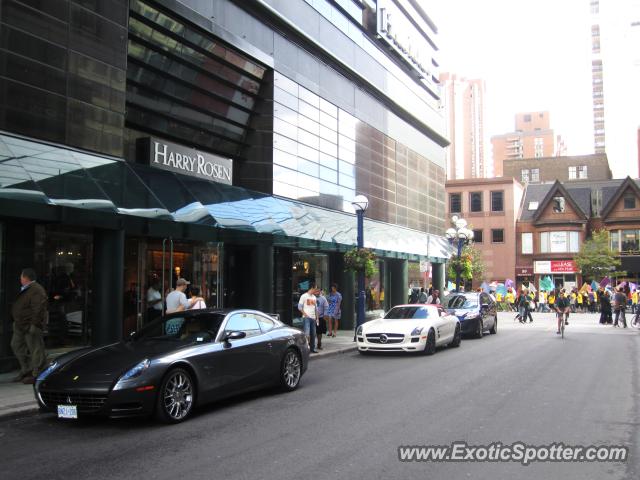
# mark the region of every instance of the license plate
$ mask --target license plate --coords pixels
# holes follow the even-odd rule
[[[57,405],[58,414],[58,418],[65,418],[76,419],[78,418],[77,413],[77,406],[73,405]]]

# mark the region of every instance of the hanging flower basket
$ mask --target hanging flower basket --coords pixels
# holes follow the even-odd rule
[[[377,272],[376,261],[377,257],[370,249],[364,248],[354,248],[345,253],[344,258],[345,269],[351,271],[358,272],[363,271],[367,277],[371,277]]]

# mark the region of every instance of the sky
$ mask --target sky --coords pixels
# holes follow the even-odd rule
[[[591,85],[591,18],[588,0],[538,0],[534,2],[522,0],[422,0],[425,8],[429,12],[438,28],[439,59],[441,72],[452,72],[470,78],[482,78],[486,81],[485,112],[485,132],[488,148],[487,153],[491,159],[490,136],[514,131],[515,114],[520,112],[549,110],[552,129],[565,139],[568,155],[593,154],[593,131]],[[637,176],[637,149],[633,153],[632,172],[629,166],[629,148],[634,146],[627,137],[624,147],[613,133],[607,145],[607,152],[614,177]],[[607,115],[614,115],[614,105],[607,104]],[[605,102],[607,102],[607,81],[605,77]],[[609,130],[616,126],[607,124],[607,141]],[[606,76],[607,58],[603,57]],[[636,119],[628,121],[637,127]],[[612,101],[614,80],[611,80]],[[625,118],[625,111],[616,116]]]

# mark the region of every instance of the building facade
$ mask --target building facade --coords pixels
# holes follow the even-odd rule
[[[114,341],[141,326],[149,316],[146,299],[150,286],[168,292],[178,277],[187,277],[213,307],[251,307],[277,313],[288,323],[295,322],[297,297],[311,282],[339,284],[345,300],[344,327],[353,325],[354,275],[343,268],[343,253],[356,244],[352,199],[359,193],[369,197],[364,245],[375,250],[379,258],[377,275],[367,280],[367,309],[380,310],[404,301],[410,273],[419,262],[430,262],[435,284],[442,284],[448,246],[442,236],[444,228],[445,128],[438,106],[436,27],[418,2],[407,0],[368,2],[352,1],[257,1],[135,0],[42,2],[36,9],[27,1],[0,0],[2,68],[0,72],[0,285],[0,358],[10,364],[11,304],[17,293],[20,268],[33,265],[50,296],[47,347],[56,348]]]
[[[515,114],[515,131],[491,137],[493,163],[495,176],[507,176],[504,169],[505,162],[529,158],[541,158],[554,156],[556,152],[556,138],[550,126],[550,117],[549,112],[529,112]]]
[[[503,282],[507,279],[514,279],[519,274],[514,254],[516,243],[516,224],[525,188],[516,180],[512,178],[503,177],[490,179],[451,180],[446,182],[446,190],[448,199],[447,216],[458,215],[466,219],[474,234],[474,244],[482,254],[485,270],[482,278],[474,278],[472,287],[477,287],[484,281],[490,282],[494,281]]]
[[[638,215],[640,211],[640,189],[637,181],[628,177],[623,180],[618,180],[531,184],[527,185],[517,226],[516,262],[522,270],[529,274],[525,279],[538,285],[541,278],[550,276],[557,287],[578,287],[584,282],[593,279],[583,279],[574,259],[585,240],[591,237],[593,231],[603,229],[609,232],[612,251],[620,252],[621,268],[627,275],[618,281],[628,280],[636,283],[640,277],[640,221]]]
[[[585,182],[590,180],[597,181],[609,180],[613,177],[606,154],[591,154],[591,155],[511,159],[504,162],[504,176],[514,178],[524,184],[531,183],[548,183],[558,180],[562,182],[576,181]]]
[[[484,135],[484,100],[486,88],[484,80],[478,79],[466,79],[450,73],[441,73],[440,78],[442,96],[441,100],[446,121],[447,136],[451,143],[446,149],[447,180],[493,177],[493,169],[486,157]]]

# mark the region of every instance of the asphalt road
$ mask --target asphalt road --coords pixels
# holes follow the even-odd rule
[[[248,395],[202,409],[191,420],[175,427],[160,426],[151,421],[60,421],[50,416],[37,415],[0,422],[0,466],[2,479],[94,479],[128,478],[183,479],[379,479],[398,478],[441,479],[640,479],[639,379],[638,362],[640,332],[595,325],[595,316],[573,317],[564,340],[556,337],[550,314],[537,314],[534,324],[522,325],[513,323],[510,315],[502,313],[499,332],[479,340],[465,339],[459,349],[441,349],[432,357],[413,356],[369,357],[352,353],[314,360],[298,391],[286,394],[271,391]],[[443,445],[462,440],[471,445],[522,442],[536,446],[562,442],[566,445],[625,445],[631,448],[631,458],[626,463],[537,463],[526,466],[516,463],[407,463],[398,461],[398,445]]]

